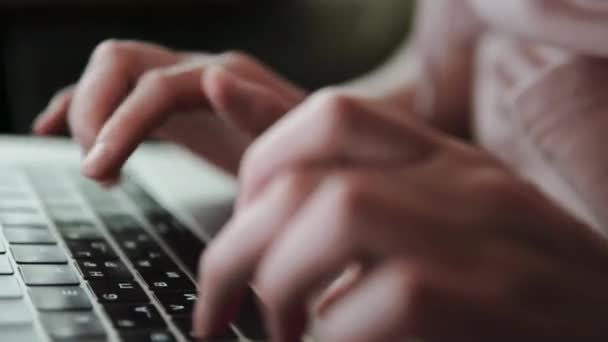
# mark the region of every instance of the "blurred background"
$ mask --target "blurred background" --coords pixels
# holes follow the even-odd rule
[[[216,52],[235,49],[249,52],[276,69],[288,78],[309,89],[347,80],[372,69],[382,63],[401,42],[409,30],[414,0],[0,0],[0,133],[29,133],[32,120],[57,90],[76,81],[83,69],[93,48],[101,41],[108,38],[139,39],[155,42],[177,49]]]

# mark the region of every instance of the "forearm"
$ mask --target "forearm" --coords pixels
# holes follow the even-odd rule
[[[360,95],[383,99],[414,112],[442,130],[459,135],[468,135],[468,118],[472,86],[475,42],[481,28],[466,1],[442,0],[427,0],[419,2],[414,33],[383,66],[372,72],[348,83],[344,87]]]

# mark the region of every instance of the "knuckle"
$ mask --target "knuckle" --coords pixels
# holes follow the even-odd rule
[[[329,188],[332,193],[339,212],[342,217],[351,217],[357,214],[369,204],[370,194],[369,182],[365,177],[355,174],[332,175],[324,182],[326,182],[325,186]]]
[[[241,51],[235,50],[231,50],[222,53],[219,57],[225,64],[230,65],[248,65],[256,62],[250,55],[249,55]]]
[[[73,86],[69,86],[56,92],[52,99],[52,101],[62,101],[66,100],[71,97],[74,91],[74,87]]]
[[[325,123],[330,140],[345,135],[354,130],[361,119],[361,116],[363,112],[357,99],[336,89],[328,88],[319,92],[311,98],[313,109],[310,114],[316,115],[315,119]]]
[[[115,39],[107,39],[98,44],[93,53],[93,59],[102,59],[100,60],[109,59],[121,59],[125,57],[128,52],[127,43],[123,41]]]
[[[161,91],[166,91],[170,90],[168,75],[163,71],[159,69],[156,69],[145,72],[139,80],[140,85],[145,88],[152,88],[157,89]]]
[[[321,111],[331,115],[340,115],[353,112],[358,108],[357,101],[355,98],[335,88],[327,88],[320,91],[313,97],[313,101],[315,101]]]
[[[294,170],[288,170],[281,173],[278,177],[278,182],[282,183],[287,193],[296,197],[303,193],[307,189],[306,185],[311,177],[306,173],[302,171]]]

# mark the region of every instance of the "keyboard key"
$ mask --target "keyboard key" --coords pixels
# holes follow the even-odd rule
[[[0,301],[0,331],[2,331],[4,326],[9,325],[28,324],[33,321],[33,314],[29,308],[28,303],[23,299],[8,299]]]
[[[152,227],[176,254],[192,274],[196,274],[199,258],[205,247],[205,244],[197,237],[183,224],[166,212],[165,214],[149,219]]]
[[[30,288],[29,292],[35,307],[41,311],[87,311],[92,309],[92,306],[87,295],[83,289],[79,287],[39,287],[37,288]]]
[[[2,325],[0,328],[0,341],[19,341],[36,342],[40,342],[44,341],[41,336],[39,336],[33,324],[15,324],[13,325]]]
[[[181,316],[190,317],[193,311],[194,306],[197,300],[198,296],[197,292],[184,292],[182,293],[158,293],[155,295],[160,302],[167,313],[171,316]]]
[[[85,279],[90,280],[130,280],[134,278],[131,273],[127,268],[120,260],[99,259],[99,260],[77,260],[79,270]]]
[[[38,212],[12,212],[8,213],[4,212],[5,213],[0,213],[0,222],[4,225],[24,225],[45,226],[48,224],[47,220]]]
[[[136,234],[143,231],[143,228],[140,222],[136,220],[133,216],[126,214],[122,215],[105,215],[101,216],[102,221],[107,228],[113,235],[132,234]]]
[[[217,336],[210,338],[200,338],[195,336],[192,332],[192,318],[186,317],[182,318],[173,319],[175,324],[185,337],[192,341],[203,342],[238,342],[239,340],[238,336],[229,328],[223,333]]]
[[[78,285],[80,280],[69,265],[22,265],[20,268],[24,281],[29,286],[59,286]]]
[[[3,198],[0,202],[0,212],[16,212],[35,213],[39,211],[36,201],[33,199],[25,198],[27,199],[9,199]]]
[[[12,244],[56,244],[56,240],[49,231],[45,229],[27,228],[5,228],[4,231],[5,238]]]
[[[173,342],[177,341],[173,334],[169,331],[156,330],[152,331],[125,332],[121,333],[121,337],[124,341],[133,342]]]
[[[152,305],[148,304],[142,304],[138,305],[132,304],[109,304],[104,307],[114,327],[120,331],[131,330],[138,330],[161,329],[166,328],[166,324],[156,308]]]
[[[185,274],[178,270],[174,269],[174,270],[158,272],[140,272],[141,275],[152,292],[172,292],[195,291],[195,285]]]
[[[14,274],[14,271],[9,260],[9,259],[8,255],[4,254],[5,255],[0,255],[0,275],[10,275]]]
[[[31,245],[13,245],[11,248],[13,255],[17,263],[22,264],[64,264],[68,261],[66,256],[62,249],[57,246]]]
[[[1,239],[0,242],[0,255],[5,254],[6,252],[6,248],[3,241]]]
[[[149,299],[148,297],[139,284],[134,281],[108,281],[100,280],[98,281],[89,281],[89,284],[98,301],[102,303],[149,303]]]
[[[95,225],[91,223],[81,222],[69,222],[71,223],[59,222],[61,223],[56,223],[59,231],[62,237],[66,240],[71,241],[71,240],[78,241],[89,241],[102,240],[104,239],[103,235],[99,229]]]
[[[94,240],[90,241],[68,241],[67,244],[71,254],[74,259],[108,259],[112,260],[117,258],[117,256],[112,248],[106,241],[102,240]]]
[[[65,224],[83,222],[91,222],[91,217],[86,211],[79,207],[73,207],[53,207],[47,209],[48,213],[52,220],[56,223],[61,223]]]
[[[106,334],[102,325],[98,317],[93,312],[79,312],[77,313],[65,312],[59,313],[43,313],[40,315],[41,323],[53,341],[81,341],[100,340],[106,338]]]
[[[4,275],[0,277],[0,310],[4,310],[1,300],[8,299],[17,299],[23,297],[22,291],[17,279],[14,275]]]
[[[141,232],[133,234],[134,233],[119,235],[115,235],[115,239],[116,238],[121,248],[129,258],[138,258],[146,255],[149,251],[153,249],[158,250],[159,248],[156,242],[152,238],[152,237],[142,230]]]
[[[138,271],[144,272],[151,271],[156,271],[166,269],[172,269],[177,268],[177,265],[171,260],[167,257],[161,258],[136,258],[130,260]]]

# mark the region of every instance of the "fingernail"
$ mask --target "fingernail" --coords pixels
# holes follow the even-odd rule
[[[86,156],[83,162],[82,167],[82,172],[87,176],[93,178],[99,178],[103,173],[103,164],[104,158],[107,158],[108,153],[108,149],[106,144],[102,142],[97,142],[89,151]]]

